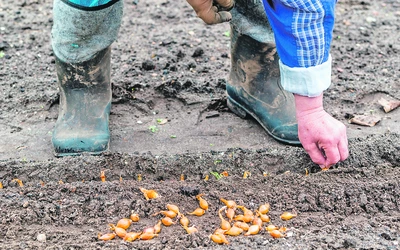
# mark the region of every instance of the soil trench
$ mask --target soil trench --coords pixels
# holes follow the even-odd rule
[[[58,115],[58,94],[53,53],[49,42],[52,23],[52,1],[1,0],[0,9],[0,181],[3,187],[0,191],[0,249],[305,249],[400,249],[400,108],[386,114],[379,103],[379,99],[400,100],[400,58],[400,2],[387,0],[371,2],[356,0],[339,1],[336,10],[336,20],[331,50],[333,61],[331,87],[325,92],[324,108],[347,126],[349,139],[350,158],[325,171],[314,165],[301,147],[286,146],[275,141],[252,119],[240,119],[227,108],[225,88],[230,67],[229,24],[205,26],[185,1],[124,1],[124,17],[119,36],[112,48],[112,69],[113,101],[110,121],[111,139],[110,151],[98,156],[83,155],[78,157],[54,158],[50,135]],[[210,207],[202,217],[186,215],[199,232],[189,235],[178,223],[164,228],[153,240],[128,243],[118,239],[104,242],[97,239],[97,234],[110,232],[108,224],[129,216],[133,210],[141,216],[139,222],[131,224],[130,231],[139,231],[155,225],[162,217],[151,215],[165,209],[167,204],[176,204],[185,215],[198,207],[197,194],[203,194]],[[219,198],[230,199],[254,212],[261,204],[269,203],[271,223],[265,223],[260,233],[253,236],[227,236],[229,247],[212,242],[209,237],[220,224],[218,210],[224,205]],[[349,119],[358,115],[373,116],[381,120],[374,127],[367,127],[348,123]],[[265,229],[268,224],[287,227],[286,237],[274,240]],[[139,187],[157,190],[159,198],[146,201]],[[298,215],[290,221],[282,221],[279,217],[285,210]],[[100,180],[100,171],[105,171],[106,182]],[[45,241],[39,238],[39,234],[45,234]],[[15,179],[22,180],[22,188]]]

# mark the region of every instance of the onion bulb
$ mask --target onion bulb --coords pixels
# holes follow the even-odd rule
[[[219,198],[221,199],[219,200],[225,204],[227,208],[232,208],[236,207],[236,202],[232,200],[227,200],[223,198]]]
[[[123,240],[128,242],[132,242],[139,238],[142,233],[143,232],[129,232],[125,234],[127,235],[123,238]]]
[[[180,223],[183,227],[187,227],[188,226],[190,222],[188,218],[186,216],[182,215],[181,214]]]
[[[207,201],[202,198],[201,196],[205,195],[204,194],[200,194],[195,197],[198,199],[200,208],[202,208],[204,210],[208,210],[209,205],[208,205]]]
[[[243,229],[236,226],[231,227],[228,231],[225,232],[226,235],[234,236],[237,236],[241,234],[243,231]]]
[[[269,203],[265,203],[267,204],[260,205],[259,210],[258,208],[259,213],[263,214],[267,214],[269,212],[270,208],[270,204]]]
[[[209,236],[212,241],[218,244],[229,244],[229,243],[226,238],[223,234],[213,234]]]
[[[192,215],[200,216],[204,215],[205,211],[205,210],[201,208],[197,208],[197,209],[190,213],[187,214]]]
[[[188,234],[190,234],[198,232],[198,229],[193,226],[190,227],[184,226],[184,228]]]
[[[161,221],[164,226],[170,226],[174,224],[176,223],[174,222],[173,221],[170,217],[164,217]]]
[[[114,239],[116,235],[115,233],[111,233],[103,234],[103,235],[99,233],[98,234],[98,239],[101,240],[106,241]]]
[[[127,229],[128,229],[131,224],[132,220],[131,219],[123,218],[124,219],[120,219],[117,223],[116,227],[122,228],[126,230]]]
[[[289,220],[297,216],[296,214],[293,214],[289,212],[284,212],[280,217],[281,219],[285,221],[288,220]]]
[[[273,231],[269,231],[269,234],[274,238],[280,238],[284,237],[284,233],[283,235],[279,230],[271,230]]]
[[[140,190],[143,194],[145,196],[146,200],[153,199],[157,198],[158,197],[158,193],[154,190],[149,190],[142,188],[140,188]]]
[[[260,230],[260,229],[259,225],[251,225],[248,230],[244,235],[246,236],[258,234]]]

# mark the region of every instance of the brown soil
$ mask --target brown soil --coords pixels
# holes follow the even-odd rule
[[[270,202],[272,223],[288,227],[292,236],[273,240],[264,230],[257,236],[228,237],[231,249],[400,249],[400,108],[386,114],[376,102],[381,98],[400,99],[399,71],[400,33],[400,2],[391,0],[377,1],[346,0],[339,1],[332,49],[333,63],[333,84],[326,93],[325,109],[348,126],[350,157],[330,170],[321,172],[300,147],[289,147],[273,141],[254,120],[242,120],[227,110],[224,89],[230,64],[229,37],[224,35],[230,25],[206,26],[197,18],[185,1],[125,1],[125,15],[119,38],[113,47],[113,104],[111,118],[111,150],[104,155],[54,158],[50,139],[58,108],[58,91],[55,83],[54,58],[50,44],[50,31],[52,23],[51,1],[2,0],[0,6],[0,50],[5,54],[0,60],[0,180],[4,187],[0,192],[0,249],[150,249],[219,248],[207,238],[219,224],[217,210],[223,205],[218,198],[232,199],[254,211],[262,203]],[[109,223],[114,223],[134,210],[140,214],[141,220],[130,227],[135,231],[154,225],[159,218],[150,215],[164,209],[167,203],[177,204],[183,212],[190,212],[198,206],[196,193],[204,193],[210,208],[203,217],[188,217],[200,232],[188,236],[180,226],[165,227],[154,240],[129,243],[118,240],[102,242],[97,239],[97,232],[107,233]],[[363,127],[346,122],[351,115],[376,115],[382,119],[375,127]],[[161,197],[146,202],[138,187],[157,190]],[[297,218],[283,223],[278,217],[284,210],[299,214]],[[217,180],[211,175],[211,171],[220,172],[227,171],[229,176]],[[46,234],[46,242],[37,241],[37,234]],[[157,125],[157,119],[168,118],[166,125]],[[23,180],[24,188],[11,181],[15,178]],[[101,182],[99,176],[104,169],[107,182]],[[205,53],[197,57],[191,56],[201,48]],[[248,179],[241,178],[246,170],[252,174]],[[151,132],[149,126],[156,126],[159,131]],[[187,178],[180,182],[181,173]],[[143,181],[136,179],[141,173]]]

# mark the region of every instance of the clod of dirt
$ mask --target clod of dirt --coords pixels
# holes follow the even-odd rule
[[[200,191],[199,187],[187,186],[182,186],[184,187],[180,187],[180,193],[187,196],[195,196],[199,194],[200,192]]]
[[[180,59],[183,59],[181,58],[185,57],[185,53],[183,51],[179,50],[176,56]]]
[[[359,115],[357,115],[355,116],[348,121],[353,124],[357,124],[359,125],[372,127],[376,125],[381,119],[379,117],[373,116]]]
[[[38,234],[37,237],[37,241],[42,242],[46,242],[46,235],[44,234]]]
[[[153,61],[149,60],[144,60],[146,61],[142,62],[142,69],[147,71],[155,69],[155,65],[154,65]]]
[[[217,117],[220,116],[220,115],[218,111],[211,111],[206,114],[206,119],[209,118]]]
[[[5,41],[1,41],[0,44],[0,50],[6,51],[10,46],[9,43]]]
[[[400,107],[400,101],[396,100],[393,100],[389,101],[383,98],[381,98],[378,102],[379,104],[383,106],[384,111],[387,113],[399,107]]]
[[[193,57],[199,57],[203,55],[204,54],[204,50],[203,49],[199,47],[198,49],[197,47],[192,56]]]

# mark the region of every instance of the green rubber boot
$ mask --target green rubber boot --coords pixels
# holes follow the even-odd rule
[[[52,140],[56,156],[80,155],[83,151],[93,154],[98,154],[108,149],[110,139],[109,124],[109,118],[112,98],[110,76],[110,55],[111,49],[109,47],[97,53],[91,60],[82,63],[72,64],[64,62],[56,57],[56,66],[60,95],[59,115],[54,130]]]
[[[298,137],[298,130],[295,111],[294,95],[283,90],[280,81],[279,58],[276,51],[276,47],[275,43],[262,43],[246,35],[240,35],[233,27],[231,30],[231,69],[230,74],[226,88],[228,97],[228,107],[241,118],[251,115],[274,139],[287,144],[300,145]]]

